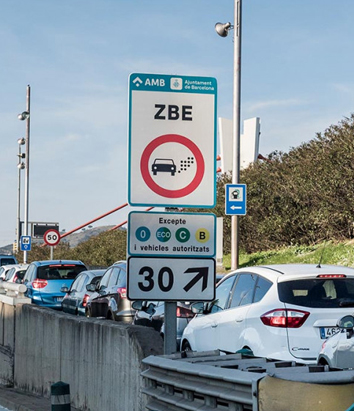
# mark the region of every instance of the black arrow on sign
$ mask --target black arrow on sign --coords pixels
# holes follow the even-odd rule
[[[191,268],[187,269],[184,273],[198,273],[184,288],[184,289],[187,293],[201,278],[203,279],[202,284],[202,291],[203,291],[207,288],[208,272],[209,268],[207,267],[197,267],[195,268]]]

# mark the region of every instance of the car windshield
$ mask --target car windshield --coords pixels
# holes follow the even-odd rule
[[[173,165],[174,163],[172,159],[155,159],[154,164],[164,164]]]
[[[338,308],[346,306],[354,306],[354,278],[318,278],[314,279],[306,279],[290,281],[286,281],[278,283],[279,300],[285,303],[308,307],[319,308]]]
[[[42,266],[38,267],[37,279],[42,279],[49,280],[56,279],[73,279],[82,271],[86,270],[86,267],[82,265],[70,264],[52,264],[54,265]]]
[[[7,281],[11,278],[15,271],[15,268],[11,268],[6,274],[5,279],[5,281]]]
[[[7,265],[16,264],[16,261],[12,258],[3,258],[5,257],[1,258],[1,261],[2,265]]]

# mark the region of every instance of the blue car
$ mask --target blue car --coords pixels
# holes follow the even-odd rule
[[[30,264],[26,272],[23,282],[27,287],[26,296],[31,299],[33,304],[61,310],[62,306],[61,304],[64,297],[65,293],[61,291],[61,287],[70,287],[77,275],[82,271],[86,270],[86,266],[80,261],[70,260],[47,260],[45,261],[35,261]]]

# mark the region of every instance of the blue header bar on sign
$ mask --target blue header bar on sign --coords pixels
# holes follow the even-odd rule
[[[180,76],[176,75],[167,75],[136,73],[132,73],[129,78],[129,82],[130,90],[153,91],[183,92],[203,94],[216,94],[217,90],[217,82],[215,78],[209,77]]]

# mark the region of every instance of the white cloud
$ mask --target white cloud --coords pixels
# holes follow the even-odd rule
[[[331,85],[334,90],[345,94],[353,94],[354,90],[354,84],[352,83],[345,83],[347,84],[341,83],[334,83]]]
[[[246,108],[248,112],[257,112],[258,110],[270,108],[299,106],[303,106],[308,104],[308,102],[304,100],[298,99],[293,99],[295,98],[291,99],[283,99],[285,100],[277,99],[260,101],[253,103],[246,104]]]

